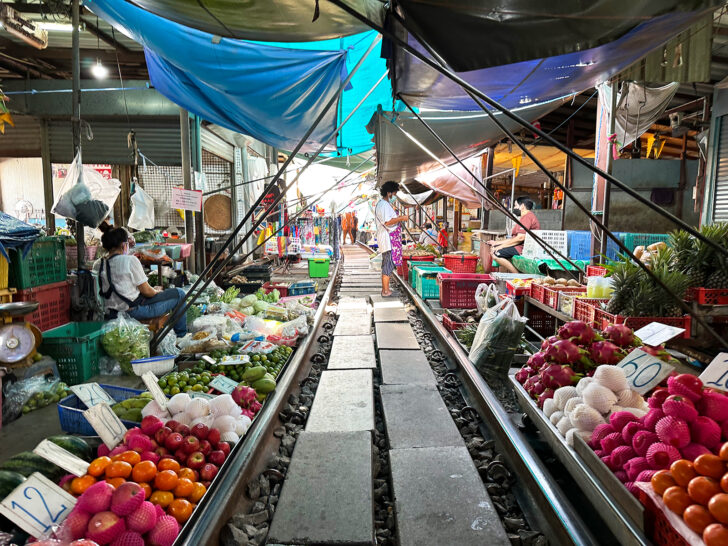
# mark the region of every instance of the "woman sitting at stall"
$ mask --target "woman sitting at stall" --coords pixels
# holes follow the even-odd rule
[[[138,320],[147,320],[161,316],[175,308],[186,294],[181,288],[171,288],[161,291],[150,286],[142,265],[137,257],[127,254],[129,245],[128,241],[129,235],[124,228],[115,228],[104,222],[99,227],[103,234],[101,238],[102,245],[108,252],[108,256],[98,261],[94,268],[98,270],[100,290],[105,304],[107,320],[115,318],[118,313],[123,312]],[[173,327],[177,336],[184,336],[187,330],[185,313]]]

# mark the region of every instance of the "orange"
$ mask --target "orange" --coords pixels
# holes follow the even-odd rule
[[[144,490],[145,494],[145,500],[149,499],[152,493],[152,491],[151,486],[147,483],[142,482],[142,483],[137,484]]]
[[[134,465],[132,472],[132,479],[136,482],[147,482],[151,483],[156,475],[158,469],[152,461],[142,461]]]
[[[661,470],[652,475],[651,482],[653,489],[658,495],[662,495],[666,489],[672,486],[676,485],[676,483],[669,471],[665,470]]]
[[[76,477],[71,480],[71,493],[75,495],[80,495],[84,493],[87,489],[97,481],[95,477],[87,474],[81,477]]]
[[[714,523],[705,528],[702,537],[706,546],[723,546],[728,543],[728,527],[718,523]]]
[[[721,523],[728,524],[728,494],[724,493],[721,493],[713,496],[708,503],[708,509],[713,517]]]
[[[720,458],[724,460],[724,461],[728,461],[728,442],[724,442],[726,443],[723,443],[720,449],[719,454]]]
[[[96,477],[103,476],[104,472],[107,467],[112,461],[109,457],[105,456],[97,458],[91,462],[88,468],[87,473],[92,476]]]
[[[198,503],[205,493],[206,492],[206,488],[203,484],[199,482],[194,482],[194,489],[192,493],[187,499],[194,503]]]
[[[133,466],[140,462],[141,458],[140,454],[134,451],[129,450],[112,457],[112,461],[123,461],[128,463]]]
[[[701,535],[706,527],[716,522],[708,510],[704,506],[697,504],[693,504],[686,509],[683,514],[683,518],[687,526],[692,530],[698,534]]]
[[[167,508],[171,504],[174,499],[174,497],[172,493],[168,491],[155,491],[150,495],[149,501],[153,504],[161,506],[163,508]]]
[[[687,487],[688,484],[697,474],[692,462],[684,459],[682,459],[671,463],[670,473],[678,486]]]
[[[127,478],[131,475],[132,471],[132,466],[130,463],[122,461],[113,461],[106,469],[105,474],[107,478],[117,478],[115,477]]]
[[[177,485],[179,479],[175,472],[171,470],[164,470],[157,473],[154,480],[154,488],[158,490],[166,491],[170,491],[174,490]]]
[[[107,478],[105,481],[110,484],[116,488],[127,481],[123,478],[119,477],[114,477],[116,478]]]
[[[194,470],[187,467],[184,467],[179,470],[178,475],[181,478],[186,478],[193,482],[197,481],[199,478],[198,472]]]
[[[187,500],[183,499],[174,499],[168,508],[167,513],[172,516],[181,524],[187,521],[192,513],[194,505]]]
[[[178,474],[181,468],[180,463],[173,459],[169,458],[165,458],[160,460],[157,465],[158,471],[170,470]]]
[[[186,478],[180,478],[177,483],[174,492],[175,497],[180,498],[184,498],[189,497],[193,493],[194,489],[194,483],[190,480]]]
[[[717,494],[723,492],[719,484],[715,479],[705,476],[699,476],[690,480],[687,490],[689,495],[694,502],[704,506],[706,506],[712,497]],[[698,532],[701,533],[702,529]]]
[[[686,508],[693,503],[684,488],[679,486],[673,486],[666,490],[663,495],[663,500],[668,508],[677,514],[682,515]]]
[[[697,457],[694,462],[694,467],[697,472],[702,475],[711,477],[716,479],[720,479],[726,471],[726,462],[722,460],[719,456],[707,453],[705,453]]]

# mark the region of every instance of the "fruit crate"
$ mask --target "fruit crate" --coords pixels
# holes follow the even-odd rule
[[[164,248],[165,252],[171,259],[176,260],[186,259],[186,258],[190,257],[193,245],[190,243],[163,243],[162,245]]]
[[[293,284],[289,287],[288,294],[289,296],[293,296],[313,294],[317,292],[318,283],[314,281],[300,281]]]
[[[442,314],[442,323],[445,328],[449,331],[454,333],[457,330],[459,330],[468,326],[468,323],[463,323],[457,322],[451,319],[447,314]]]
[[[551,314],[534,306],[529,306],[527,318],[528,318],[527,326],[534,330],[536,333],[545,338],[555,334],[557,325],[557,319]]]
[[[63,431],[70,434],[76,434],[84,436],[98,436],[98,434],[88,422],[83,414],[87,407],[75,394],[71,394],[58,402],[58,411],[60,424]],[[145,391],[140,390],[103,384],[99,386],[117,402],[121,402],[130,398],[133,398]],[[129,429],[134,428],[140,424],[137,422],[121,419],[122,423]]]
[[[577,320],[582,321],[593,327],[601,328],[601,323],[597,323],[595,317],[597,309],[600,309],[600,304],[602,303],[606,304],[611,300],[603,298],[589,298],[577,297],[574,302],[574,312],[573,317]]]
[[[443,273],[438,273],[437,278],[440,294],[440,303],[443,308],[454,308],[467,309],[476,308],[475,294],[477,287],[481,284],[492,284],[496,281],[488,274]]]
[[[85,381],[99,373],[99,359],[103,352],[101,345],[101,339],[105,322],[99,321],[95,322],[73,322],[44,332],[39,352],[52,357],[57,363],[61,379],[69,385],[74,385]]]
[[[543,299],[539,300],[548,306],[554,309],[557,309],[559,300],[559,293],[561,292],[586,294],[586,287],[550,287],[543,284]]]
[[[27,255],[23,257],[22,250],[14,249],[10,250],[9,286],[20,289],[30,288],[67,280],[66,259],[66,250],[64,238],[58,237],[42,237],[36,239]]]
[[[16,300],[25,302],[34,301],[39,303],[38,308],[30,315],[26,315],[25,320],[34,324],[43,332],[61,326],[70,322],[70,312],[71,304],[70,285],[68,281],[62,281],[57,283],[20,290],[17,293]]]
[[[584,295],[584,293],[580,291],[559,291],[558,294],[556,309],[560,312],[571,317],[574,317],[576,300],[580,297]]]
[[[599,329],[604,330],[609,324],[624,324],[634,330],[637,330],[651,323],[656,322],[667,325],[685,329],[685,332],[677,337],[691,339],[691,329],[692,319],[691,315],[686,315],[679,317],[626,317],[619,315],[612,314],[600,309],[596,309],[595,316],[595,320]]]
[[[585,260],[590,260],[592,256],[591,251],[591,232],[587,231],[567,231],[568,237],[568,257],[572,259]]]
[[[687,290],[685,299],[702,305],[728,305],[728,289],[710,289],[698,287],[692,287]]]
[[[409,263],[420,262],[432,262],[436,259],[434,255],[425,255],[421,256],[402,256],[402,264],[399,266],[397,266],[397,273],[403,278],[407,278],[409,270]]]
[[[667,243],[669,238],[668,234],[653,234],[631,233],[623,233],[623,240],[624,244],[632,253],[637,246],[645,246],[645,247],[658,242],[663,242]]]
[[[330,260],[329,258],[313,258],[308,260],[308,270],[310,278],[326,278],[329,276]]]
[[[266,294],[270,292],[276,288],[279,292],[280,299],[285,297],[288,296],[288,293],[290,285],[289,283],[274,283],[269,281],[264,283],[261,288]]]
[[[436,268],[435,269],[441,268],[442,266],[434,264],[431,262],[411,262],[410,267],[408,273],[408,280],[411,287],[416,288],[416,274],[415,269],[419,268],[423,270]]]
[[[597,276],[602,277],[606,276],[607,268],[603,266],[599,265],[586,265],[586,277],[593,276]]]
[[[439,299],[439,286],[436,278],[438,273],[452,273],[451,271],[443,267],[430,267],[426,268],[420,267],[415,267],[415,288],[419,296],[423,299]]]
[[[454,273],[475,273],[477,268],[478,258],[477,256],[462,254],[448,254],[443,256],[444,266],[445,267]]]
[[[515,297],[519,297],[525,295],[530,295],[531,289],[531,285],[525,286],[517,286],[513,285],[511,281],[506,281],[505,285],[506,287],[506,294],[511,295]]]
[[[639,486],[639,498],[640,502],[644,507],[644,527],[645,535],[650,539],[653,544],[668,546],[690,546],[691,542],[685,539],[682,534],[677,531],[670,522],[664,510],[658,506],[653,496],[655,493],[650,494]],[[651,487],[647,483],[645,487]]]

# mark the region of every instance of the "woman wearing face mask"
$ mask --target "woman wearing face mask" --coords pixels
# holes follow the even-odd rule
[[[492,252],[495,260],[505,272],[518,273],[518,271],[511,262],[512,258],[521,254],[523,248],[523,244],[527,231],[520,225],[516,223],[513,227],[510,238],[498,241],[488,241],[488,245],[492,246]],[[540,224],[537,217],[532,211],[534,205],[533,201],[525,197],[519,197],[516,201],[516,206],[513,210],[514,215],[518,217],[521,224],[530,230],[540,230]]]
[[[390,277],[396,266],[401,264],[401,228],[400,223],[408,220],[406,215],[398,216],[392,205],[395,201],[399,185],[395,182],[389,181],[384,183],[380,189],[381,198],[378,202],[375,209],[375,218],[377,229],[377,237],[378,249],[382,256],[382,296],[391,296],[392,292],[389,287]]]
[[[125,312],[130,316],[138,320],[147,320],[161,316],[175,308],[177,304],[184,296],[185,292],[177,287],[161,291],[150,286],[140,261],[136,256],[128,255],[128,232],[122,228],[114,228],[105,222],[99,228],[103,234],[101,238],[102,245],[108,252],[108,257],[98,261],[95,267],[98,271],[101,294],[105,303],[107,320],[114,318],[120,312]],[[173,327],[177,336],[184,336],[187,330],[186,318],[184,314]]]

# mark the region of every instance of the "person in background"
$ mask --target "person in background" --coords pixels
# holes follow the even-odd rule
[[[440,248],[440,253],[443,254],[447,253],[449,245],[448,238],[448,226],[447,222],[444,222],[439,232],[438,237],[437,243]]]
[[[352,223],[351,227],[352,235],[352,241],[355,245],[357,239],[358,223],[358,218],[355,211],[352,214]]]
[[[175,308],[186,294],[181,288],[169,288],[163,291],[150,287],[142,265],[137,257],[127,254],[129,246],[127,230],[120,228],[115,228],[104,222],[99,227],[103,234],[101,238],[102,245],[108,252],[108,256],[96,262],[94,269],[98,272],[100,291],[105,303],[107,320],[115,318],[121,311],[138,320],[147,320],[161,316]],[[174,326],[175,334],[180,337],[187,333],[186,315],[184,313]]]
[[[437,233],[434,229],[431,223],[427,222],[424,226],[425,229],[421,232],[418,242],[421,245],[438,245],[437,237]]]
[[[351,227],[350,226],[350,219],[349,214],[345,213],[342,218],[342,243],[346,245],[346,240],[347,236],[350,236]]]
[[[488,241],[487,245],[491,245],[494,259],[505,272],[514,273],[518,273],[518,271],[513,265],[511,261],[514,256],[519,256],[523,249],[523,245],[526,235],[526,230],[516,223],[513,227],[510,238],[503,240],[498,240]],[[530,230],[540,230],[540,224],[538,219],[532,211],[534,207],[534,202],[527,197],[519,197],[516,201],[516,206],[512,211],[515,216],[519,217],[521,224]]]
[[[391,296],[390,283],[390,277],[396,266],[398,260],[401,264],[401,228],[399,224],[407,220],[407,215],[398,216],[392,205],[396,199],[396,194],[400,186],[392,180],[384,183],[380,189],[381,198],[375,208],[375,218],[377,229],[377,240],[379,252],[382,256],[382,296]],[[393,247],[399,242],[400,258],[393,257]]]

